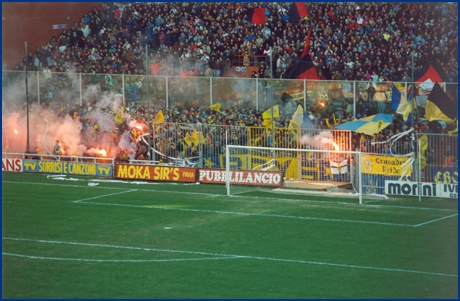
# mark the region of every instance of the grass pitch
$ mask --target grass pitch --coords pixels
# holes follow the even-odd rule
[[[267,193],[259,192],[232,198],[225,196],[225,186],[192,184],[150,183],[139,184],[105,181],[83,177],[66,177],[2,172],[2,209],[3,226],[2,249],[2,298],[338,298],[458,298],[458,204],[456,200],[406,198],[385,200],[366,200],[364,205],[357,204],[357,200]]]

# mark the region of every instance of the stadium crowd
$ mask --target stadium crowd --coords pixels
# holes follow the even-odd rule
[[[458,27],[457,3],[387,3],[354,2],[308,3],[309,16],[297,23],[292,23],[288,13],[290,3],[235,2],[180,2],[120,3],[102,3],[100,7],[84,15],[79,22],[30,54],[28,61],[30,70],[44,70],[47,65],[51,71],[74,71],[86,73],[145,74],[145,49],[149,47],[149,74],[195,76],[219,76],[224,66],[232,59],[239,58],[245,64],[257,64],[261,66],[258,77],[270,78],[268,54],[273,50],[273,77],[282,78],[286,69],[301,56],[309,27],[313,28],[308,53],[323,78],[329,72],[334,79],[385,81],[411,81],[411,55],[415,58],[415,75],[419,69],[418,59],[433,54],[440,60],[452,82],[457,82],[458,63],[457,59]],[[247,18],[248,9],[262,7],[266,9],[266,23],[262,25],[252,24]],[[15,69],[24,71],[26,64],[26,57]]]
[[[104,3],[83,16],[79,22],[32,53],[17,66],[15,70],[27,70],[42,71],[47,77],[54,72],[76,72],[108,75],[112,74],[145,75],[145,58],[147,45],[149,60],[148,73],[152,75],[217,77],[223,74],[228,63],[236,59],[243,65],[257,65],[260,69],[253,77],[271,78],[268,54],[273,53],[273,78],[283,78],[287,68],[301,57],[309,28],[313,28],[308,53],[322,79],[330,73],[333,80],[351,80],[381,82],[400,81],[411,82],[412,69],[411,57],[415,59],[414,73],[416,77],[421,68],[418,60],[433,54],[440,60],[451,82],[457,82],[458,15],[456,3],[372,3],[368,2],[358,3],[337,2],[325,3],[307,3],[309,17],[292,24],[288,13],[290,3],[264,3],[260,2],[224,3],[187,2],[121,3]],[[193,107],[171,108],[164,112],[164,121],[170,124],[151,133],[151,146],[170,157],[193,157],[197,150],[196,142],[184,143],[186,132],[172,123],[195,124],[231,125],[229,135],[235,144],[245,143],[248,136],[248,126],[263,127],[264,121],[261,112],[237,102],[235,106],[218,112],[206,107]],[[309,121],[313,129],[329,129],[331,124],[336,124],[386,111],[363,99],[359,99],[354,113],[349,110],[351,101],[345,100],[341,110],[332,104],[309,108]],[[443,132],[442,124],[433,129],[419,118],[407,125],[397,115],[392,125],[374,136],[354,134],[352,150],[387,153],[389,144],[371,144],[376,141],[387,141],[392,136],[413,127],[416,132]],[[79,117],[85,129],[94,129],[98,121],[84,117],[96,104],[96,100],[87,99],[87,105],[79,107],[63,103],[42,102],[43,106],[55,111],[57,115],[68,114]],[[249,144],[294,147],[296,142],[290,131],[278,130],[274,133],[253,135]],[[223,153],[225,141],[224,131],[203,132],[203,142],[210,153]],[[140,123],[146,123],[147,117],[154,121],[159,110],[154,105],[150,108],[130,102],[125,109]],[[120,126],[117,139],[124,134],[132,137],[134,153],[119,155],[139,159],[146,158],[147,145],[133,143],[138,137],[135,130]],[[246,17],[249,8],[266,7],[266,24],[254,25]],[[275,120],[274,128],[288,128],[292,113],[281,112]],[[409,134],[396,145],[393,153],[404,154],[411,151]],[[135,91],[136,84],[130,86]]]

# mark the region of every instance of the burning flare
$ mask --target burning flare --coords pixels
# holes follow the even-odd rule
[[[103,149],[102,149],[97,152],[98,154],[103,156],[106,157],[107,155],[107,151]]]
[[[340,149],[337,143],[336,143],[332,140],[328,138],[324,138],[320,141],[323,143],[328,143],[332,145],[333,147],[334,145],[335,150],[338,150],[336,151],[340,150]]]

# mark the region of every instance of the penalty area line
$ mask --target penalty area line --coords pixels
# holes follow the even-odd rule
[[[252,196],[242,196],[236,195],[232,198],[248,199],[282,201],[298,202],[331,205],[339,205],[353,207],[361,209],[364,208],[378,209],[383,208],[387,208],[417,210],[437,211],[458,212],[458,210],[454,209],[436,208],[414,207],[406,206],[386,205],[364,204],[340,202],[323,201],[317,200],[280,198]],[[80,188],[97,189],[120,190],[124,190],[129,188],[118,187],[100,186],[74,185],[53,183],[33,182],[11,181],[3,180],[2,183],[21,184],[31,185],[50,186],[71,187]],[[154,192],[160,193],[193,195],[204,196],[214,198],[221,198],[228,196],[225,194],[209,193],[201,192],[179,191],[175,191],[155,189],[144,189],[138,188],[137,191]]]
[[[178,250],[166,250],[136,247],[111,245],[75,242],[55,241],[20,238],[16,238],[2,237],[2,240],[24,241],[28,241],[44,243],[58,244],[77,245],[93,247],[100,247],[122,249],[150,251],[158,251],[180,253],[197,254],[220,257],[228,259],[236,258],[241,259],[251,259],[267,261],[271,261],[291,263],[306,264],[334,267],[350,268],[355,269],[364,269],[381,271],[405,273],[420,274],[449,277],[454,277],[458,278],[459,275],[443,273],[401,269],[355,265],[334,263],[300,260],[290,259],[274,258],[242,255],[220,254],[205,252],[182,251]],[[217,259],[213,257],[212,259]]]
[[[101,195],[99,196],[87,198],[73,201],[71,202],[75,203],[79,203],[87,200],[91,200],[106,197],[116,195],[132,192],[137,191],[137,189],[133,189],[129,190],[115,193]]]
[[[416,227],[422,226],[424,225],[435,222],[445,219],[456,216],[458,216],[458,214],[455,214],[447,216],[432,220],[422,223],[415,225],[413,226]]]
[[[72,258],[62,258],[50,257],[38,256],[26,255],[10,253],[2,252],[2,255],[32,259],[48,260],[63,261],[69,261],[92,262],[100,262],[105,263],[103,262],[114,263],[136,263],[159,262],[167,262],[190,261],[209,260],[230,259],[234,259],[239,257],[223,257],[201,258],[190,258],[168,259],[156,259],[136,260],[124,259],[126,260],[118,259],[94,259]]]
[[[244,216],[266,217],[283,218],[298,219],[305,220],[313,220],[331,222],[340,222],[351,223],[370,224],[388,226],[413,227],[413,225],[407,224],[388,223],[382,222],[363,221],[355,220],[335,219],[325,218],[321,218],[302,216],[293,216],[273,214],[264,214],[241,212],[222,211],[214,210],[194,209],[188,208],[190,209],[179,208],[159,207],[157,206],[153,207],[150,205],[138,205],[122,204],[110,203],[84,202],[83,201],[78,203],[80,204],[97,205],[126,207],[155,209],[170,210],[193,212],[214,213],[219,214],[237,215]]]

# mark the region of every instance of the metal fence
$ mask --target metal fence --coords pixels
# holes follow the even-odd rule
[[[268,147],[275,147],[296,149],[300,148],[304,149],[351,150],[351,132],[339,130],[301,130],[290,128],[276,128],[272,129],[265,127],[256,127],[225,125],[201,124],[159,123],[152,123],[152,129],[153,135],[150,143],[151,147],[155,149],[155,159],[166,158],[193,158],[198,157],[204,159],[208,159],[212,156],[224,154],[226,145],[238,145]],[[206,166],[206,160],[203,160],[200,166]],[[218,161],[214,160],[217,165]]]
[[[422,182],[427,182],[443,184],[458,184],[458,136],[456,135],[437,134],[429,133],[420,133],[417,135],[418,153],[418,158],[417,163],[420,167],[419,180]]]
[[[224,110],[231,108],[237,103],[246,108],[263,111],[276,104],[280,105],[280,110],[292,114],[296,108],[296,104],[300,104],[307,111],[311,109],[315,110],[324,118],[333,112],[349,113],[354,116],[366,114],[373,111],[384,113],[394,113],[391,104],[392,82],[330,81],[298,80],[252,78],[198,77],[178,77],[131,75],[64,73],[54,72],[49,76],[37,71],[29,71],[28,76],[29,101],[41,103],[55,102],[80,105],[99,100],[110,93],[124,95],[126,101],[142,105],[149,105],[159,109],[201,107],[206,107],[219,102]],[[26,71],[2,71],[2,99],[5,104],[21,105],[26,101],[25,79]],[[444,83],[444,89],[454,101],[458,103],[458,83]],[[398,83],[406,95],[410,83]],[[420,95],[427,94],[420,86],[416,85]],[[423,108],[423,102],[419,105]]]
[[[148,104],[158,110],[173,108],[179,111],[193,107],[206,108],[215,103],[221,103],[222,110],[233,108],[236,104],[242,108],[264,111],[277,103],[281,112],[293,114],[298,103],[307,111],[314,108],[324,119],[332,112],[347,112],[354,116],[367,114],[370,109],[386,113],[394,113],[391,105],[392,83],[376,83],[353,81],[319,81],[240,78],[174,77],[102,74],[52,73],[50,78],[41,72],[27,72],[29,99],[33,102],[84,105],[89,102],[97,102],[106,97],[111,97],[115,94],[123,94],[126,101],[144,105]],[[415,141],[408,137],[386,145],[373,143],[390,137],[363,137],[348,131],[326,130],[295,130],[279,124],[273,127],[251,127],[235,125],[152,123],[153,133],[149,144],[155,151],[153,160],[181,157],[195,160],[197,166],[223,168],[222,159],[227,144],[290,148],[361,150],[367,155],[366,162],[396,160],[415,151],[415,160],[412,166],[411,179],[424,182],[457,183],[458,168],[457,161],[457,135],[426,133],[415,133]],[[2,71],[2,105],[8,105],[10,110],[19,109],[26,101],[25,83],[26,73],[22,71]],[[367,193],[384,194],[384,179],[400,179],[393,170],[374,164],[382,170],[372,170],[363,185]],[[446,83],[442,85],[453,101],[458,102],[458,83]],[[321,179],[321,171],[317,169],[303,177]],[[407,95],[408,83],[398,83]],[[417,151],[420,144],[427,145],[423,154]],[[420,95],[429,93],[417,86]],[[423,101],[419,107],[423,117]],[[286,93],[292,100],[286,99]]]
[[[372,151],[363,153],[363,192],[370,194],[386,194],[385,185],[385,180],[398,181],[405,181],[425,183],[448,184],[458,184],[458,135],[427,133],[419,133],[414,135],[408,135],[407,139],[403,138],[404,142],[400,142],[399,145],[404,151],[389,154],[384,152],[378,152]],[[407,171],[404,172],[404,163],[409,162]]]

